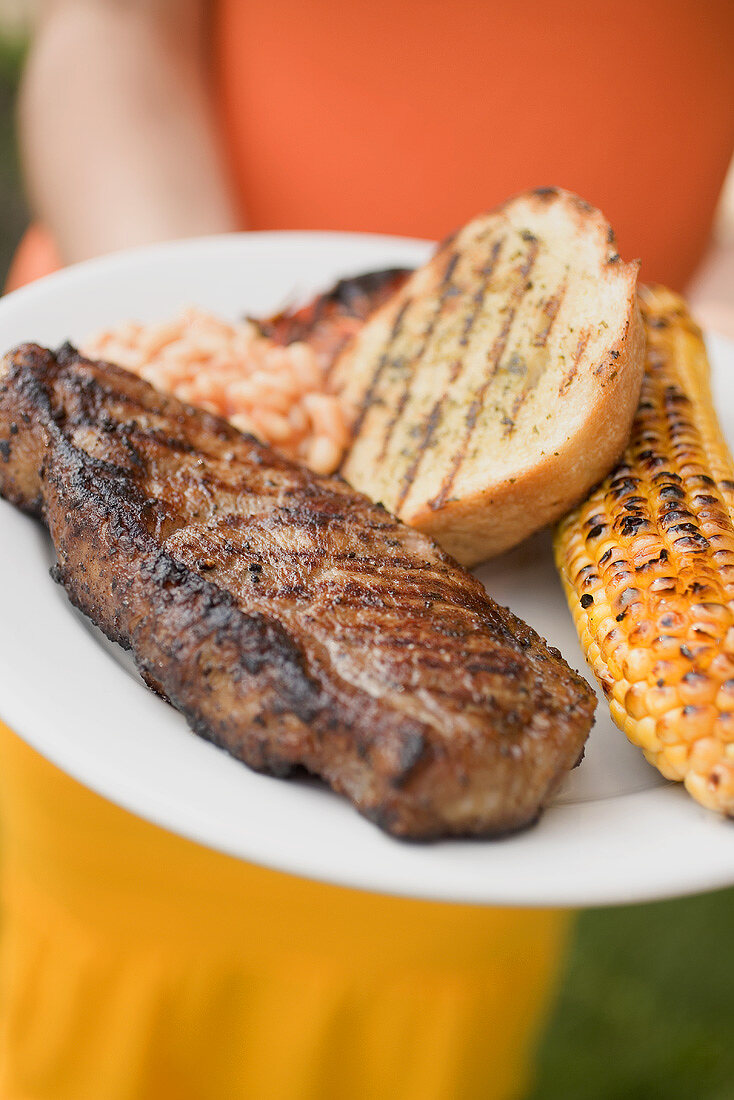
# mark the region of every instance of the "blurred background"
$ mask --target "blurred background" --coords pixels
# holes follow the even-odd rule
[[[36,4],[28,0],[0,0],[0,267],[4,281],[14,250],[28,222],[28,215],[23,195],[15,137],[14,110],[15,95]]]
[[[728,1100],[734,1099],[734,889],[699,897],[651,905],[584,912],[579,918],[556,1003],[539,1052],[536,1084],[528,1100]],[[0,0],[0,275],[4,279],[14,250],[28,222],[14,129],[14,100],[36,2],[29,0]],[[734,236],[734,180],[730,179],[718,222],[720,235]],[[661,851],[667,840],[660,836]]]

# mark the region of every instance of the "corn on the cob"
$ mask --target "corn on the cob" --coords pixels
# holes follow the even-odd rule
[[[642,289],[640,301],[648,339],[645,379],[629,445],[619,465],[588,499],[559,523],[555,536],[556,561],[584,651],[608,699],[614,721],[668,779],[680,780],[702,805],[734,816],[734,464],[718,425],[711,398],[708,363],[702,338],[682,299],[664,288]]]

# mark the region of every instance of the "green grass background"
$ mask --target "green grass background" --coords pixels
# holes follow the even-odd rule
[[[3,283],[14,250],[28,221],[27,209],[20,181],[19,159],[15,137],[15,96],[25,50],[22,42],[4,41],[0,36],[0,288]]]
[[[686,899],[646,905],[585,912],[579,918],[559,996],[539,1052],[536,1086],[531,1093],[532,1100],[734,1100],[734,889]]]
[[[694,898],[628,908],[590,911],[580,915],[552,1015],[540,1045],[535,1086],[527,1100],[734,1100],[734,889]],[[14,123],[14,99],[23,56],[22,44],[0,42],[0,277],[4,275],[28,217],[21,186]]]

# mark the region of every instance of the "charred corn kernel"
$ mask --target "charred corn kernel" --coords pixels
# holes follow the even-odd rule
[[[613,720],[667,778],[683,781],[691,794],[703,805],[734,817],[734,465],[717,422],[710,393],[709,369],[702,337],[680,297],[663,288],[643,288],[639,296],[648,339],[647,363],[639,406],[628,447],[619,465],[591,496],[558,524],[554,540],[556,561],[582,645],[608,700]]]

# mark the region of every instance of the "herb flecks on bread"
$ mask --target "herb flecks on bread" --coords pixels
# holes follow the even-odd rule
[[[638,399],[644,362],[644,335],[636,298],[638,264],[621,261],[611,228],[599,211],[569,192],[548,188],[523,194],[469,223],[441,246],[429,263],[414,273],[399,293],[371,318],[337,364],[336,383],[352,410],[354,438],[341,469],[345,479],[409,523],[432,535],[463,564],[473,564],[504,551],[568,511],[607,473],[625,447]]]

